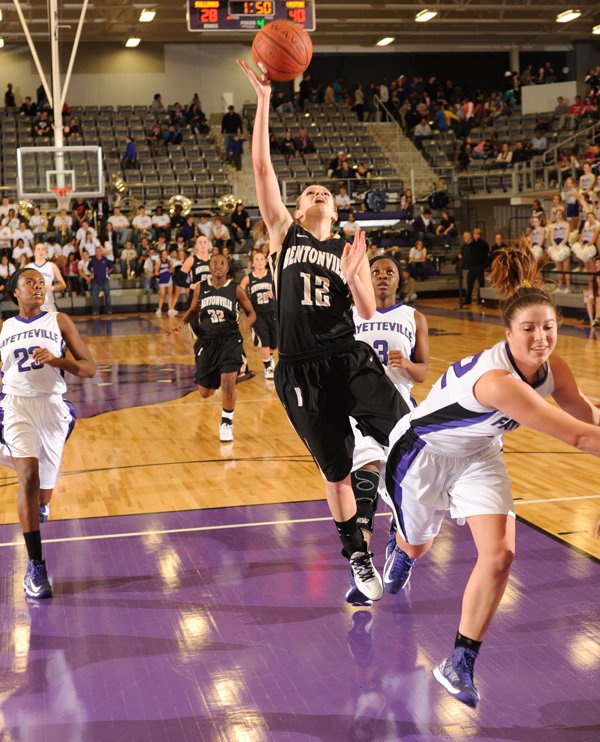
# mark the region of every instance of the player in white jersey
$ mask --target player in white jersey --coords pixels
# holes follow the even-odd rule
[[[64,372],[83,377],[93,377],[97,368],[72,319],[62,313],[42,311],[46,295],[44,277],[35,269],[24,268],[16,271],[7,282],[7,292],[19,306],[18,315],[5,321],[0,332],[0,358],[2,362],[2,392],[0,403],[2,462],[15,469],[19,480],[18,497],[18,512],[28,553],[29,561],[23,584],[26,594],[33,598],[51,598],[52,592],[42,554],[40,519],[47,520],[49,503],[59,470],[64,444],[75,423],[74,409],[62,399],[66,389]],[[67,348],[74,358],[65,357]]]
[[[377,352],[388,376],[402,396],[409,409],[416,406],[411,397],[413,382],[421,382],[426,378],[429,352],[428,327],[425,316],[410,306],[398,303],[396,298],[400,280],[399,270],[395,261],[385,256],[379,256],[370,261],[370,271],[376,299],[376,313],[368,320],[361,317],[354,306],[353,311],[356,339],[367,343]],[[355,421],[351,419],[354,436],[354,446],[351,482],[357,505],[357,520],[367,544],[370,544],[380,491],[380,474],[387,457],[387,449],[370,436],[363,435]],[[357,589],[351,571],[351,585],[346,594],[346,601],[354,605],[373,605],[371,601]]]
[[[504,298],[502,309],[506,340],[487,350],[453,364],[434,385],[426,399],[398,423],[390,437],[390,451],[386,471],[386,498],[394,510],[396,533],[390,540],[384,573],[401,588],[408,582],[414,562],[431,548],[447,509],[454,518],[468,523],[479,555],[465,590],[454,652],[434,669],[435,678],[456,698],[475,708],[480,698],[473,681],[473,666],[485,634],[504,593],[515,550],[515,519],[508,475],[502,457],[502,436],[523,424],[554,437],[593,455],[600,456],[600,411],[582,394],[566,362],[552,353],[557,343],[557,314],[552,299],[543,290],[543,281],[531,252],[511,249],[499,251],[492,266],[491,283]],[[558,406],[551,405],[543,398],[551,393]]]
[[[46,299],[44,304],[41,308],[42,311],[57,311],[55,299],[55,292],[64,291],[66,288],[66,283],[57,265],[47,260],[47,246],[43,243],[37,243],[34,248],[34,262],[28,264],[26,268],[33,268],[41,273],[44,277],[46,292]]]

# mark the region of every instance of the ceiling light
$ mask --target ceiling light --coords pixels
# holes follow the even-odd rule
[[[569,9],[558,14],[555,20],[560,23],[566,23],[579,18],[582,14],[580,10]]]
[[[0,20],[1,22],[3,17],[2,15],[2,11],[0,8]]]
[[[0,48],[4,47],[4,43],[5,43],[3,38],[1,36],[0,39]]]
[[[395,37],[382,37],[377,43],[376,41],[376,46],[383,47],[388,45],[394,42],[395,41]]]
[[[600,35],[600,25],[595,25],[592,30],[592,34],[596,35]]]
[[[133,48],[137,47],[140,43],[140,38],[132,37],[131,37],[126,41],[125,46],[129,48]]]
[[[433,18],[437,15],[437,11],[425,9],[416,14],[415,19],[416,22],[427,22]]]
[[[155,9],[146,9],[146,8],[141,11],[139,19],[140,22],[150,22],[154,20],[156,13]]]

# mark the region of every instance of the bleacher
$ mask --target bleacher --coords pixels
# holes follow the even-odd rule
[[[159,154],[154,154],[146,141],[147,133],[155,123],[164,127],[170,123],[166,114],[155,114],[146,106],[73,106],[71,115],[77,117],[83,136],[71,144],[100,145],[103,151],[105,182],[108,191],[111,175],[118,173],[127,183],[130,195],[150,206],[165,201],[174,194],[182,194],[190,198],[198,206],[208,206],[221,196],[232,191],[227,172],[210,135],[200,135],[188,128],[182,130],[182,144],[170,145]],[[51,139],[32,137],[32,120],[5,109],[0,117],[0,151],[3,185],[9,188],[5,192],[12,198],[16,198],[16,186],[14,193],[10,190],[15,182],[16,167],[16,148],[22,146],[47,146],[52,143]],[[139,162],[139,167],[121,171],[120,159],[125,147],[124,139],[128,134],[136,140]],[[79,163],[83,167],[92,167],[86,154]],[[72,164],[77,159],[74,152],[65,162]]]

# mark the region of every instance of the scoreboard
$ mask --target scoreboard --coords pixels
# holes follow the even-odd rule
[[[255,32],[261,28],[267,23],[274,20],[288,20],[296,23],[308,31],[315,31],[315,21],[314,0],[187,0],[187,12],[188,30],[193,31],[246,31]]]

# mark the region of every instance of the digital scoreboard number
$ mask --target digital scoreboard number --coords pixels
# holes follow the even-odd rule
[[[187,7],[187,15],[188,27],[189,31],[246,31],[255,32],[261,28],[267,23],[274,20],[288,20],[296,23],[308,31],[315,31],[315,19],[314,0],[188,0]]]

